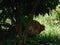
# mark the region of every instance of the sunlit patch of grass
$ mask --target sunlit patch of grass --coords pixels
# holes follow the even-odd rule
[[[48,42],[48,41],[51,41],[52,42],[53,41],[53,42],[60,42],[60,23],[59,20],[57,20],[59,17],[56,16],[59,16],[58,13],[52,12],[51,15],[45,14],[45,16],[43,16],[39,14],[39,16],[38,17],[35,17],[33,19],[36,20],[41,23],[40,23],[45,25],[45,30],[43,31],[39,35],[40,35],[40,39],[44,40]],[[58,21],[56,22],[56,20]],[[55,21],[55,22],[54,21]],[[60,43],[59,43],[60,44]]]

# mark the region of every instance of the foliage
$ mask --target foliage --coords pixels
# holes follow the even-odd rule
[[[48,43],[53,44],[60,44],[59,41],[60,43],[59,39],[60,41],[60,24],[59,20],[56,19],[60,18],[56,16],[59,16],[57,12],[53,12],[53,10],[51,15],[45,14],[45,16],[43,16],[39,14],[39,16],[38,17],[34,17],[34,20],[36,20],[40,22],[40,23],[45,25],[46,28],[44,29],[46,30],[40,33],[40,39],[41,41],[40,44],[41,42],[46,44],[46,43],[50,44]],[[59,21],[57,23],[53,21],[56,21],[54,20]],[[37,40],[39,40],[38,38]]]
[[[49,10],[51,10],[51,9],[55,9],[56,5],[60,2],[58,0],[53,0],[53,1],[52,0],[45,0],[45,1],[44,0],[41,1],[41,0],[38,0],[36,1],[34,0],[32,1],[32,0],[29,1],[29,0],[26,0],[26,1],[24,0],[23,1],[21,0],[21,1],[18,0],[9,0],[9,1],[8,0],[1,0],[1,3],[0,3],[0,28],[2,30],[1,26],[5,25],[4,27],[6,27],[6,24],[8,25],[9,28],[11,26],[12,27],[12,26],[15,26],[15,23],[17,20],[16,17],[22,18],[21,20],[23,24],[25,22],[23,18],[25,18],[24,16],[27,15],[28,18],[30,17],[28,16],[30,13],[31,12],[31,15],[34,13],[34,14],[39,14],[40,12],[41,14],[45,14],[46,12],[49,12]],[[8,25],[8,23],[6,23],[6,19],[8,18],[9,19],[11,20],[11,24]],[[24,24],[24,27],[26,24]],[[6,3],[6,2],[8,2]],[[20,3],[20,2],[22,2]],[[40,2],[38,3],[38,2]],[[25,3],[23,4],[23,3]],[[54,6],[52,7],[52,6]],[[48,8],[50,8],[48,9]],[[16,16],[16,15],[18,15]],[[19,4],[18,4],[19,3]],[[33,12],[32,11],[33,11]],[[24,15],[24,16],[23,15]],[[23,20],[23,21],[22,20]],[[27,23],[28,23],[28,22]],[[7,30],[8,30],[8,29]]]
[[[16,28],[18,29],[18,27],[20,28],[19,26],[21,26],[20,23],[22,23],[23,26],[26,26],[27,24],[29,22],[27,21],[30,17],[29,16],[33,17],[32,16],[34,14],[34,15],[38,15],[40,13],[41,14],[49,13],[49,10],[55,9],[56,5],[59,3],[59,0],[0,0],[0,32],[4,32],[4,35],[2,35],[3,33],[1,33],[1,35],[0,36],[1,38],[3,37],[3,38],[6,38],[9,37],[10,39],[11,37],[15,37],[15,34],[16,34]],[[42,20],[41,21],[43,21],[43,20],[45,21],[45,23],[47,24],[47,21],[48,21],[48,24],[49,24],[53,26],[51,23],[51,21],[49,21],[50,19],[48,15],[45,16],[47,21],[44,20],[44,16],[43,19],[42,19],[42,15],[41,18]],[[9,19],[10,20],[10,22],[6,20]],[[27,15],[28,18],[25,18],[25,17]],[[18,31],[19,33],[22,33]],[[18,26],[16,24],[18,24]],[[5,34],[7,35],[5,36]],[[24,19],[27,19],[27,20]],[[25,23],[26,20],[26,23]],[[47,26],[48,27],[49,25]],[[15,27],[17,27],[15,28]],[[11,32],[9,33],[9,32]],[[6,36],[8,36],[6,37]],[[47,17],[46,17],[47,16]],[[17,23],[16,22],[17,22]],[[43,23],[43,22],[42,22]],[[2,35],[2,36],[1,36]],[[5,36],[5,37],[4,37]]]

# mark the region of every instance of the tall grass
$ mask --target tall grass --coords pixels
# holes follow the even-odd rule
[[[46,12],[45,16],[43,16],[39,14],[39,16],[32,18],[35,20],[36,20],[42,24],[46,25],[45,26],[45,30],[39,34],[40,36],[40,40],[41,38],[44,42],[45,39],[45,43],[47,40],[47,42],[52,41],[50,42],[55,42],[56,43],[60,42],[60,23],[59,18],[60,20],[59,16],[60,16],[56,11],[52,10],[52,12],[48,15]],[[60,43],[59,43],[59,44],[60,44]]]

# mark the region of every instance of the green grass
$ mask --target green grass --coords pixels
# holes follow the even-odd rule
[[[45,16],[43,16],[40,14],[38,14],[40,15],[35,17],[34,15],[33,20],[36,20],[40,23],[45,25],[45,30],[41,32],[38,36],[33,38],[29,38],[27,39],[28,45],[60,45],[60,13],[54,10],[51,10],[49,16],[46,12]],[[60,6],[58,5],[56,8],[56,10],[60,10]]]
[[[39,16],[37,17],[32,18],[35,20],[36,20],[42,24],[46,25],[45,26],[45,30],[39,34],[40,36],[40,40],[46,41],[44,42],[47,43],[49,42],[53,44],[54,45],[55,44],[55,43],[59,45],[60,43],[60,21],[59,23],[60,18],[57,16],[60,16],[57,12],[52,11],[50,15],[49,16],[46,12],[45,16],[43,16],[39,14]],[[58,20],[57,21],[57,19],[58,19]],[[54,41],[54,44],[53,43]]]

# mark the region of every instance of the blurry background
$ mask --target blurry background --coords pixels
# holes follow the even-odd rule
[[[28,20],[32,14],[33,15],[33,20],[37,20],[38,22],[45,25],[45,30],[41,32],[37,37],[32,37],[32,38],[29,38],[27,39],[27,45],[42,45],[43,44],[43,45],[60,45],[60,0],[59,0],[59,2],[57,0],[54,0],[53,1],[51,0],[49,1],[49,0],[46,0],[46,2],[44,3],[44,0],[42,1],[43,3],[39,2],[39,5],[37,6],[37,10],[35,9],[36,8],[36,6],[33,8],[33,10],[32,10],[33,5],[32,5],[32,7],[28,7],[31,6],[31,5],[29,5],[27,6],[27,4],[26,5],[24,5],[24,7],[22,6],[23,4],[20,2],[21,3],[21,7],[18,6],[18,5],[20,5],[19,3],[15,4],[16,3],[16,1],[14,3],[11,2],[10,4],[8,0],[4,1],[4,0],[0,0],[0,45],[16,45],[16,27],[15,27],[15,24],[17,20],[17,18],[15,16],[20,14],[21,17],[20,18],[24,28],[28,24]],[[31,4],[36,4],[32,2]],[[31,15],[30,15],[30,12],[31,12]],[[19,0],[17,2],[19,2]],[[47,4],[49,4],[48,6]],[[26,8],[25,6],[27,6]],[[36,15],[38,15],[37,17]],[[50,1],[52,1],[50,2]],[[55,2],[53,3],[53,2]],[[42,5],[44,5],[42,6]],[[43,7],[41,8],[41,7]],[[39,10],[39,9],[41,9]],[[8,1],[8,2],[7,1]],[[23,1],[22,1],[23,2]],[[6,2],[7,2],[7,3]],[[26,3],[26,2],[25,2]],[[6,3],[6,4],[5,3]],[[55,3],[56,3],[56,4]],[[5,4],[5,5],[4,5]],[[17,7],[16,7],[17,6]],[[19,8],[18,7],[19,7]],[[30,8],[31,8],[31,9]],[[28,15],[29,15],[29,16]],[[19,21],[19,20],[18,21]]]

